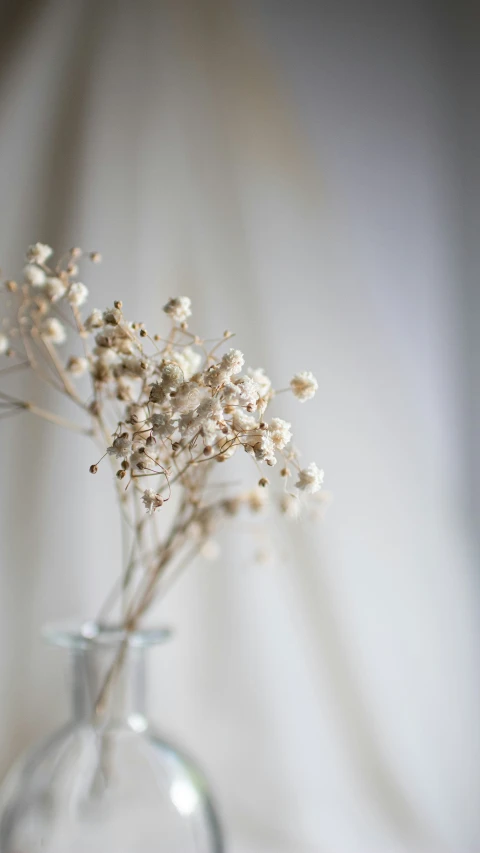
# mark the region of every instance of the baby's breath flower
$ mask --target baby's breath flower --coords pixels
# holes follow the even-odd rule
[[[316,464],[313,461],[308,467],[300,470],[298,474],[298,479],[295,485],[299,489],[309,494],[313,494],[320,490],[322,486],[324,478],[324,471],[318,468]]]
[[[160,404],[166,399],[166,393],[162,384],[157,382],[152,384],[150,389],[149,400],[150,402]]]
[[[104,331],[98,333],[95,337],[95,341],[97,346],[100,350],[105,349],[112,349],[114,345],[114,336],[112,330],[105,329]]]
[[[191,316],[191,300],[187,297],[183,296],[181,297],[171,298],[166,304],[163,309],[166,314],[170,316],[172,320],[178,323],[182,323],[186,321],[189,316]]]
[[[116,308],[107,308],[103,313],[103,321],[106,325],[110,325],[115,326],[121,321],[122,317],[121,311]]]
[[[106,356],[109,351],[105,351],[105,357],[103,354],[94,360],[91,372],[92,377],[96,383],[105,384],[113,377],[112,369],[112,365],[110,361]]]
[[[295,519],[299,517],[301,512],[301,504],[298,497],[290,493],[286,492],[280,497],[280,508],[282,513],[288,517]]]
[[[248,376],[253,379],[257,386],[261,397],[265,397],[271,389],[272,385],[271,380],[267,377],[263,368],[258,368],[254,369],[250,368],[246,371]]]
[[[45,284],[47,277],[45,272],[39,267],[34,264],[27,264],[24,268],[24,277],[26,282],[31,285],[35,287],[41,287]]]
[[[132,444],[128,433],[123,433],[115,438],[111,446],[107,448],[108,455],[113,455],[117,458],[126,458],[132,454]]]
[[[138,449],[133,452],[130,457],[130,464],[132,469],[138,474],[139,471],[143,471],[147,466],[148,459],[146,458],[142,447],[142,450]]]
[[[168,361],[162,366],[161,373],[161,385],[165,391],[169,391],[177,389],[184,381],[184,376],[181,367],[176,363],[172,361]]]
[[[44,291],[52,303],[55,303],[65,295],[67,289],[65,284],[60,278],[56,277],[48,277],[45,284]]]
[[[90,316],[80,322],[78,309],[87,301],[88,289],[76,278],[83,253],[75,248],[55,262],[55,272],[50,267],[51,247],[38,243],[28,248],[24,284],[6,281],[0,286],[8,311],[19,317],[0,319],[0,353],[15,354],[27,367],[29,362],[39,378],[46,378],[42,367],[49,363],[59,388],[92,419],[90,431],[73,419],[69,426],[107,438],[99,459],[89,469],[94,474],[106,455],[113,462],[114,482],[125,518],[133,537],[135,559],[147,566],[149,583],[145,585],[128,580],[125,591],[126,612],[141,618],[150,602],[150,593],[164,569],[181,564],[191,549],[215,556],[217,548],[214,537],[218,522],[246,507],[259,513],[271,494],[272,504],[286,516],[296,517],[302,504],[320,503],[323,473],[314,463],[298,471],[298,454],[291,442],[291,425],[265,412],[276,397],[272,384],[262,368],[245,370],[245,357],[239,349],[228,349],[233,333],[225,331],[223,339],[207,339],[186,330],[192,307],[189,297],[171,298],[163,308],[171,320],[169,333],[126,318],[120,299],[104,310],[84,310]],[[180,514],[162,518],[162,536],[143,535],[143,521],[139,524],[138,507],[152,515],[171,497]],[[217,463],[226,463],[238,451],[250,474],[250,486],[237,488],[230,476],[215,478]],[[289,384],[296,397],[302,401],[312,398],[319,384],[310,372],[297,373]],[[77,346],[69,350],[83,355],[56,356],[51,345],[65,342],[66,333],[57,304],[66,309],[72,334],[77,336]],[[281,452],[280,477],[265,477]],[[307,503],[296,489],[315,496]],[[88,381],[75,383],[73,378],[86,373]],[[18,291],[14,301],[8,294]],[[143,490],[145,482],[154,487]]]
[[[270,422],[268,429],[274,445],[278,450],[282,450],[290,441],[292,437],[291,428],[291,424],[279,418],[273,418]]]
[[[163,505],[164,500],[161,495],[157,494],[153,489],[146,489],[143,494],[142,499],[148,513],[148,514],[152,515],[155,510]]]
[[[199,421],[204,421],[212,419],[218,421],[223,419],[223,410],[220,401],[216,398],[206,397],[201,403],[198,408],[197,416]]]
[[[79,307],[84,304],[88,296],[88,289],[83,283],[79,282],[73,282],[70,286],[67,297],[72,306]]]
[[[104,325],[103,316],[102,312],[98,309],[94,309],[89,316],[85,321],[84,325],[87,331],[91,332],[97,329],[102,327]]]
[[[113,328],[111,326],[105,327],[112,336],[112,345],[118,353],[128,355],[134,354],[134,342],[126,330],[120,326],[117,326]]]
[[[216,443],[218,434],[218,428],[216,422],[210,419],[208,420],[204,420],[201,427],[201,433],[205,444],[210,447]]]
[[[262,511],[265,507],[268,502],[268,493],[266,489],[262,487],[256,487],[247,494],[247,505],[251,511],[257,513]]]
[[[221,364],[219,364],[210,367],[204,374],[204,382],[206,386],[213,388],[217,388],[227,383],[230,378],[228,374],[223,368]]]
[[[235,443],[235,437],[222,437],[217,443],[217,448],[218,455],[217,459],[220,461],[224,461],[232,456],[238,448],[238,444]]]
[[[235,431],[239,433],[244,433],[258,428],[258,424],[254,416],[247,413],[243,407],[236,407],[232,417],[232,426]]]
[[[48,245],[38,242],[35,244],[30,246],[27,251],[26,256],[27,261],[32,262],[43,265],[46,261],[53,253],[53,249]]]
[[[148,413],[144,406],[135,403],[127,406],[126,411],[127,421],[128,421],[134,424],[144,424],[148,417]]]
[[[229,376],[240,373],[245,361],[243,353],[237,349],[231,349],[226,353],[224,354],[221,360],[221,366]]]
[[[261,462],[265,461],[268,465],[275,465],[277,461],[274,454],[275,447],[271,437],[268,433],[263,433],[262,435],[258,435],[248,439],[248,443],[252,446],[256,460]]]
[[[185,349],[179,351],[171,354],[171,359],[179,366],[182,371],[184,380],[188,382],[198,370],[202,361],[202,356],[190,347],[185,347]]]
[[[186,413],[193,412],[199,406],[201,399],[201,393],[197,385],[193,383],[183,383],[177,391],[174,398],[172,400],[172,407],[177,411],[181,413]]]
[[[51,317],[45,319],[41,324],[39,328],[40,335],[56,345],[60,345],[64,343],[66,339],[66,332],[60,321],[57,318]]]
[[[131,402],[133,399],[132,387],[127,378],[119,377],[117,381],[116,388],[116,396],[117,400],[124,402]]]
[[[244,376],[234,382],[235,393],[242,405],[249,406],[255,406],[260,395],[257,383],[250,377]]]
[[[294,396],[302,402],[309,400],[314,396],[318,388],[318,383],[313,374],[309,371],[303,371],[295,375],[290,382],[290,386]]]
[[[68,359],[67,365],[67,369],[72,375],[76,376],[80,376],[84,374],[88,368],[88,360],[84,357],[79,357],[73,356]]]
[[[142,358],[132,355],[123,358],[121,362],[121,368],[124,373],[133,377],[141,378],[146,376],[149,371],[149,363]]]
[[[170,415],[162,412],[163,413],[155,413],[148,419],[152,426],[152,433],[162,439],[168,437],[175,431],[176,425],[174,421]]]

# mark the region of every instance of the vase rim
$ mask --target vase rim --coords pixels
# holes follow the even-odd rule
[[[147,648],[162,644],[171,638],[172,630],[167,626],[140,629],[133,631],[127,631],[123,626],[116,624],[105,624],[99,623],[94,620],[85,620],[83,621],[64,621],[48,623],[42,628],[42,635],[50,644],[64,648],[75,649],[84,649],[94,646],[110,648],[118,646],[125,642],[132,648]]]

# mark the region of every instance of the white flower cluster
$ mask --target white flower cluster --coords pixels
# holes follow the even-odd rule
[[[47,360],[54,383],[91,417],[90,435],[111,436],[103,455],[112,462],[123,509],[129,506],[135,519],[139,501],[148,515],[155,515],[175,494],[179,494],[179,516],[165,542],[166,556],[156,555],[162,566],[173,559],[177,541],[195,540],[210,553],[216,518],[235,515],[243,506],[256,513],[262,511],[271,495],[285,516],[295,518],[300,514],[303,495],[313,495],[322,488],[323,473],[314,462],[303,468],[292,444],[292,425],[280,417],[267,414],[278,395],[263,368],[247,368],[243,352],[227,345],[233,333],[227,332],[209,347],[207,341],[190,332],[187,323],[192,313],[191,300],[185,296],[170,298],[163,309],[171,324],[166,334],[152,334],[143,323],[126,320],[120,300],[105,309],[85,308],[90,291],[77,277],[81,250],[73,248],[62,263],[52,264],[53,249],[38,242],[28,248],[21,286],[6,281],[3,288],[10,301],[17,300],[13,321],[3,320],[0,335],[0,356],[28,362],[34,371]],[[243,451],[251,460],[257,487],[218,496],[207,484],[217,466]],[[302,403],[312,399],[319,386],[311,371],[298,372],[289,383],[293,395]],[[280,491],[277,499],[264,472],[278,464]],[[99,253],[90,253],[91,261],[99,262]],[[98,472],[98,462],[91,466],[92,473]],[[140,529],[136,520],[131,527]]]

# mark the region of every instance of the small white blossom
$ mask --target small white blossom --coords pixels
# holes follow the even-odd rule
[[[324,471],[318,468],[316,464],[313,461],[308,467],[300,470],[298,476],[298,480],[295,485],[299,489],[309,494],[313,494],[319,491],[322,486],[324,478]]]
[[[182,437],[188,439],[192,438],[199,430],[201,425],[199,422],[195,412],[189,412],[180,416],[178,423],[178,428]]]
[[[181,368],[175,361],[169,361],[162,366],[161,373],[161,382],[162,388],[166,391],[176,390],[184,381],[184,376]]]
[[[132,469],[136,471],[145,469],[149,460],[146,458],[145,453],[137,449],[131,454],[130,459],[130,465]]]
[[[100,348],[100,351],[95,351],[99,361],[101,361],[104,365],[108,365],[110,367],[118,364],[118,357],[114,350],[110,349]]]
[[[148,419],[152,426],[152,433],[160,438],[165,438],[169,436],[174,432],[176,425],[171,416],[163,412],[154,414]]]
[[[154,403],[161,404],[166,398],[166,392],[164,389],[162,383],[156,382],[151,385],[149,396],[149,402]]]
[[[207,397],[203,400],[198,408],[197,416],[199,421],[209,420],[212,419],[217,421],[219,420],[223,420],[223,410],[220,401],[216,398]]]
[[[237,349],[231,349],[226,353],[224,354],[221,360],[221,366],[229,376],[240,373],[245,361],[243,353]]]
[[[47,279],[45,272],[39,267],[34,264],[29,264],[24,267],[24,277],[26,282],[31,285],[35,287],[43,287]]]
[[[104,324],[103,317],[103,313],[98,309],[94,309],[86,320],[84,324],[86,329],[90,332],[97,329],[102,327]]]
[[[112,334],[112,344],[116,351],[119,353],[127,355],[132,355],[135,349],[133,340],[125,330],[122,327],[118,326],[114,328]],[[111,327],[105,327],[110,332],[111,332]]]
[[[117,458],[127,458],[132,452],[132,443],[127,433],[123,433],[115,438],[111,446],[107,448],[108,455],[113,455]]]
[[[235,381],[233,385],[236,394],[241,404],[246,406],[249,405],[255,406],[260,396],[258,385],[251,377],[245,376]]]
[[[247,413],[243,407],[239,407],[235,409],[232,418],[232,426],[235,431],[239,433],[245,433],[258,428],[258,424],[254,416]]]
[[[302,402],[309,400],[314,396],[318,388],[318,383],[313,374],[309,371],[305,371],[296,374],[289,383],[294,396]]]
[[[147,511],[151,515],[158,508],[162,506],[164,502],[164,500],[161,495],[157,494],[153,489],[146,489],[143,494],[142,499]]]
[[[218,452],[218,461],[223,461],[231,457],[235,453],[238,448],[238,444],[236,442],[235,436],[223,436],[217,443],[216,448]],[[205,430],[205,428],[210,429],[212,422],[210,421],[201,429]]]
[[[60,278],[56,277],[48,277],[45,286],[44,290],[46,294],[52,303],[56,302],[64,296],[66,292],[66,286]]]
[[[117,326],[122,319],[122,315],[120,310],[114,307],[115,308],[107,308],[103,313],[103,322],[107,325]]]
[[[223,368],[221,364],[218,364],[210,367],[204,374],[204,382],[206,386],[213,388],[217,388],[227,383],[230,377],[228,373]]]
[[[256,459],[261,462],[264,461],[269,465],[275,465],[277,461],[274,454],[275,450],[275,447],[271,437],[268,433],[264,432],[261,436],[252,437],[248,443],[252,446],[254,453]]]
[[[6,335],[2,333],[0,333],[0,354],[5,354],[8,349],[9,343],[8,339]]]
[[[175,322],[184,323],[191,314],[191,300],[186,296],[181,297],[171,298],[166,304],[162,310],[173,319]]]
[[[258,368],[254,369],[250,368],[247,371],[247,375],[254,380],[258,388],[261,397],[266,396],[270,390],[272,386],[271,380],[267,377],[263,368]]]
[[[202,356],[190,347],[185,347],[185,349],[171,354],[171,359],[179,366],[183,373],[183,380],[188,381],[198,370],[202,361]]]
[[[207,420],[202,423],[201,432],[205,445],[213,446],[217,442],[218,432],[218,428],[216,423],[212,420]]]
[[[52,344],[59,345],[65,342],[66,338],[66,333],[64,328],[60,321],[56,318],[47,318],[42,323],[39,330],[42,337],[47,338]]]
[[[286,492],[280,497],[280,508],[282,513],[288,517],[294,519],[299,518],[301,511],[301,504],[298,497],[290,493]]]
[[[84,304],[88,296],[88,289],[83,283],[79,282],[75,282],[70,285],[67,297],[72,306],[79,307]]]
[[[260,512],[264,509],[268,502],[268,492],[265,488],[257,487],[249,492],[246,497],[248,508],[253,512]]]
[[[176,392],[171,401],[172,407],[177,411],[183,414],[186,414],[194,411],[199,406],[201,399],[201,393],[199,387],[193,383],[183,383]]]
[[[143,378],[148,374],[149,366],[147,362],[142,358],[132,355],[130,355],[123,358],[121,362],[121,368],[124,373],[132,377]]]
[[[138,404],[134,403],[127,406],[126,412],[127,420],[130,421],[134,424],[144,424],[148,417],[148,413],[144,407]]]
[[[67,369],[71,374],[75,376],[79,376],[83,375],[86,371],[88,367],[88,361],[85,357],[81,357],[71,356],[67,364]]]
[[[53,249],[48,245],[37,242],[37,243],[29,247],[26,254],[26,258],[29,262],[33,262],[37,263],[41,265],[45,263],[48,258],[53,254]]]
[[[278,450],[282,450],[290,441],[292,437],[291,428],[291,424],[279,418],[273,418],[270,422],[268,429],[270,435],[275,446]]]

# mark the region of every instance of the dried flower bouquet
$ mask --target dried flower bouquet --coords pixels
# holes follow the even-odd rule
[[[99,460],[90,465],[90,473],[96,474],[101,464],[111,464],[122,518],[131,536],[117,595],[123,603],[122,619],[126,631],[134,630],[159,591],[164,590],[197,552],[212,548],[212,535],[221,520],[238,514],[243,507],[255,511],[262,507],[271,489],[266,473],[278,463],[280,490],[271,498],[285,515],[298,516],[304,497],[320,491],[324,475],[314,462],[303,468],[292,445],[290,423],[266,414],[277,394],[262,368],[244,370],[244,355],[237,349],[227,347],[233,333],[227,331],[216,341],[207,341],[190,331],[191,302],[187,297],[171,298],[163,308],[170,325],[165,335],[154,334],[142,323],[127,321],[120,300],[105,310],[86,310],[88,288],[78,280],[79,249],[72,249],[55,264],[51,247],[38,243],[28,249],[22,283],[6,281],[1,285],[5,304],[0,331],[0,357],[6,361],[0,372],[2,379],[23,368],[32,370],[38,378],[71,400],[81,412],[83,423],[72,422],[41,406],[0,391],[0,417],[26,411],[94,438],[101,448]],[[249,458],[255,487],[246,491],[229,484],[215,483],[214,471],[241,451]],[[295,374],[288,388],[301,403],[311,399],[317,390],[317,381],[309,371]],[[98,253],[90,253],[91,262],[101,261]]]

